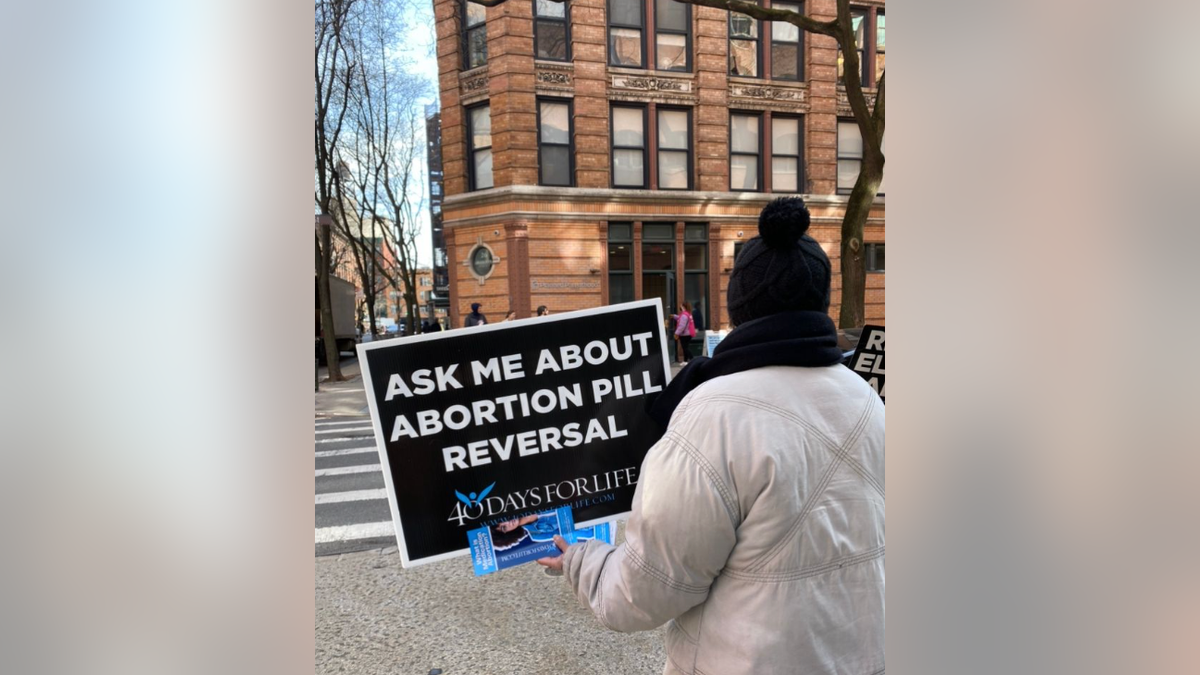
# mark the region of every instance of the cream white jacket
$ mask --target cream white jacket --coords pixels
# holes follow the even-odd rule
[[[788,673],[876,674],[884,671],[884,405],[860,376],[837,364],[826,368],[768,367],[716,378],[691,391],[675,412],[665,435],[649,452],[643,464],[624,543],[616,548],[595,540],[569,547],[564,556],[565,577],[580,599],[610,629],[627,632],[652,629],[668,621],[666,674],[722,675]]]

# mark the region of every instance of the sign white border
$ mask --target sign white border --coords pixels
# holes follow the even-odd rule
[[[357,352],[362,378],[376,440],[376,445],[383,471],[402,567],[409,568],[470,554],[470,549],[465,543],[462,549],[432,556],[413,561],[408,558],[406,544],[401,524],[396,491],[384,441],[385,437],[376,404],[371,377],[365,356],[366,352],[376,349],[399,346],[393,339],[357,344]],[[664,389],[671,379],[665,332],[665,325],[661,298],[649,299],[518,320],[485,324],[481,326],[459,328],[398,338],[405,344],[462,336],[464,330],[476,333],[496,331],[514,327],[558,321],[585,316],[611,313],[651,305],[655,307],[661,332],[657,336],[660,343],[664,376]],[[627,518],[631,512],[622,513],[575,524],[577,529],[617,519]]]

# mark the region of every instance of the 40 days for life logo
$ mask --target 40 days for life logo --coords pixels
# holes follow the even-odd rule
[[[489,518],[506,514],[512,517],[547,504],[589,497],[593,495],[603,495],[619,488],[636,485],[638,466],[626,468],[527,489],[509,493],[504,496],[488,496],[495,486],[494,482],[478,493],[472,492],[467,494],[455,489],[456,500],[447,521],[456,523],[459,527],[485,517]]]

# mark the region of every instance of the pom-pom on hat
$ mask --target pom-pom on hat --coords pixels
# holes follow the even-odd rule
[[[735,326],[774,313],[791,310],[809,310],[827,312],[830,300],[831,264],[821,246],[807,234],[810,223],[810,213],[800,197],[784,197],[772,201],[761,212],[759,220],[759,235],[746,242],[735,263],[727,293],[727,302],[731,320]]]

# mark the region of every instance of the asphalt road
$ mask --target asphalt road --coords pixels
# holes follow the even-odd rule
[[[386,494],[385,485],[369,417],[322,417],[315,420],[315,503],[316,555],[330,555],[394,545],[396,541]]]

